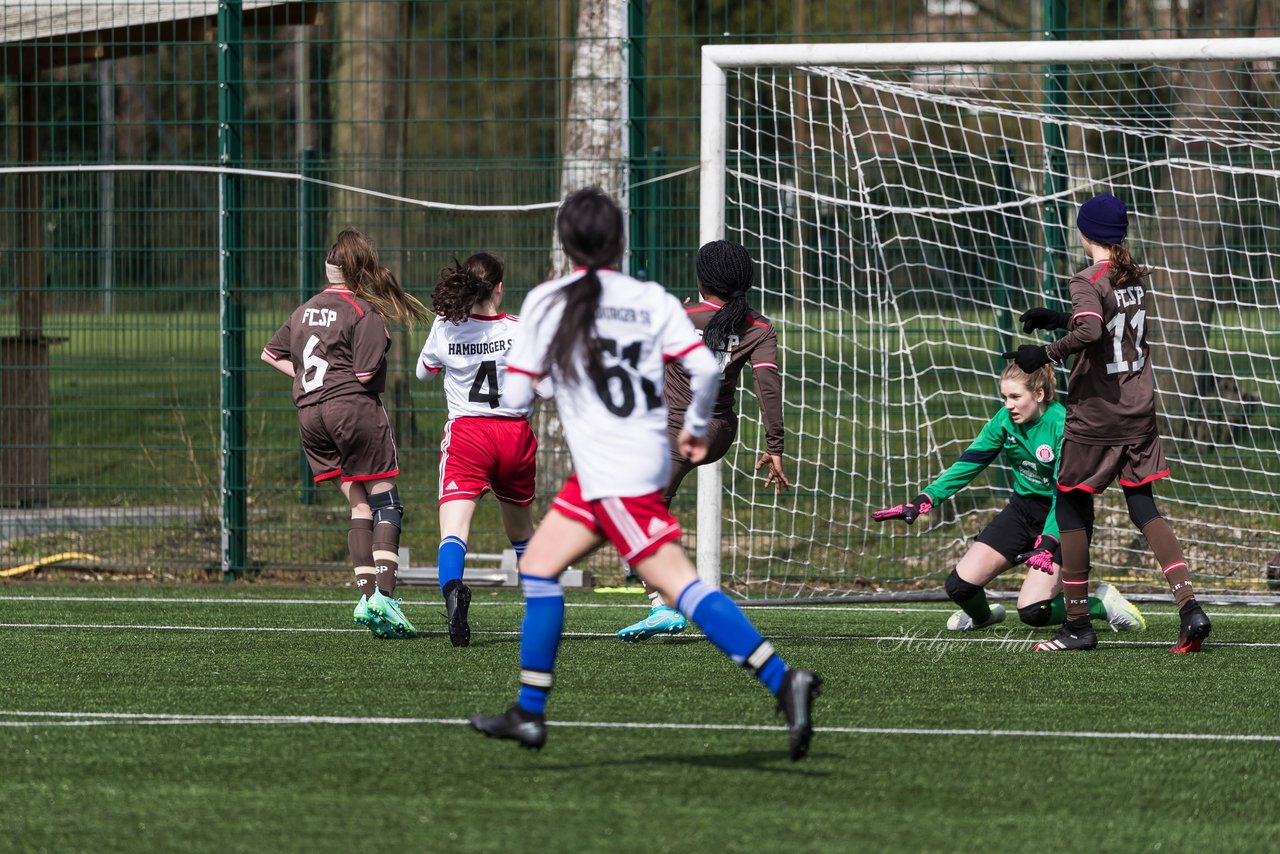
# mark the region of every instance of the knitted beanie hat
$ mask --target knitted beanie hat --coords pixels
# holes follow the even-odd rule
[[[1128,222],[1127,208],[1124,202],[1109,194],[1100,194],[1087,201],[1080,206],[1077,216],[1077,227],[1084,236],[1093,242],[1107,246],[1117,245],[1123,242],[1127,234]]]

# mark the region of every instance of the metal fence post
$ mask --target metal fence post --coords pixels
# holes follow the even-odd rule
[[[246,411],[245,316],[243,301],[243,258],[242,189],[239,175],[219,174],[219,256],[221,395],[220,418],[221,423],[222,567],[225,582],[232,582],[245,570],[247,560]],[[241,0],[219,0],[217,20],[218,46],[218,140],[219,166],[239,167],[242,159],[243,83],[243,10]]]
[[[317,277],[319,257],[321,251],[320,232],[324,218],[319,203],[319,186],[308,179],[314,178],[318,172],[319,151],[314,147],[309,145],[300,152],[300,172],[304,179],[299,186],[297,285],[299,305],[308,299],[321,279]],[[299,470],[303,485],[300,500],[305,505],[315,505],[317,501],[317,489],[304,451],[299,447]]]

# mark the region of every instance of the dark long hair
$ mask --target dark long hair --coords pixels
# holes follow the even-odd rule
[[[730,337],[740,331],[746,323],[749,315],[747,296],[753,282],[754,263],[749,253],[741,244],[724,240],[717,240],[702,246],[698,253],[696,265],[698,281],[702,288],[723,300],[723,305],[712,317],[704,330],[703,339],[707,347],[714,351],[725,351],[729,349]]]
[[[488,301],[496,287],[503,279],[504,270],[503,261],[490,254],[481,252],[472,255],[460,264],[454,258],[454,266],[442,269],[431,296],[432,311],[446,320],[457,323],[467,319],[476,303]]]
[[[342,271],[347,287],[364,299],[385,319],[393,319],[411,326],[427,317],[426,308],[421,302],[403,290],[394,274],[380,263],[375,247],[362,233],[354,229],[343,229],[326,255],[326,263],[339,267]]]
[[[592,376],[602,370],[601,347],[595,333],[595,317],[602,291],[598,270],[616,264],[624,252],[624,225],[621,211],[613,200],[597,186],[576,191],[566,198],[557,215],[557,233],[566,254],[575,264],[586,268],[585,274],[561,290],[565,308],[560,323],[548,347],[543,370],[549,373],[553,368],[559,378],[575,383],[579,376],[575,358],[580,348],[583,355],[587,375]]]
[[[1111,255],[1111,261],[1109,269],[1113,288],[1118,289],[1123,288],[1150,274],[1152,269],[1137,264],[1126,245],[1122,244],[1117,244],[1108,247]]]

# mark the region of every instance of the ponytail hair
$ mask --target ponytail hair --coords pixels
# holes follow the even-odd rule
[[[1046,405],[1056,399],[1056,379],[1053,364],[1046,364],[1030,374],[1023,371],[1018,366],[1016,362],[1010,362],[1005,367],[1000,376],[1001,381],[1013,381],[1022,384],[1033,396],[1041,390],[1044,394],[1043,401]]]
[[[471,255],[460,265],[455,257],[454,266],[442,269],[432,293],[431,302],[432,311],[445,320],[457,323],[467,320],[475,304],[489,300],[496,286],[503,281],[504,267],[502,261],[493,255],[481,252]]]
[[[338,268],[347,287],[370,304],[384,319],[395,320],[410,326],[427,317],[427,310],[421,302],[403,290],[394,274],[379,262],[375,247],[363,234],[354,229],[344,229],[329,250],[325,260],[327,265]]]
[[[557,216],[557,233],[567,256],[577,265],[585,268],[585,274],[561,290],[564,308],[560,323],[549,344],[543,369],[547,373],[555,372],[558,378],[571,383],[578,380],[580,371],[576,362],[580,351],[587,377],[598,375],[603,368],[600,343],[596,335],[595,319],[602,291],[598,270],[615,265],[622,256],[624,247],[624,228],[622,212],[611,198],[596,186],[572,192],[564,201]]]
[[[1118,289],[1123,288],[1150,274],[1152,269],[1137,264],[1133,258],[1127,246],[1122,243],[1106,247],[1110,250],[1111,260],[1109,271],[1113,288]]]
[[[728,351],[730,337],[740,331],[748,319],[749,308],[746,296],[753,284],[754,264],[747,250],[741,244],[724,240],[717,240],[702,246],[698,253],[696,265],[699,286],[725,301],[722,306],[711,318],[704,330],[703,341],[713,351]]]

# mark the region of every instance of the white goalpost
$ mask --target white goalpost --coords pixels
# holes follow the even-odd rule
[[[1069,275],[1086,265],[1074,227],[1075,206],[1097,192],[1112,192],[1130,204],[1130,244],[1136,259],[1152,268],[1153,345],[1162,438],[1174,474],[1156,485],[1157,502],[1180,536],[1199,587],[1224,592],[1259,592],[1280,579],[1280,448],[1280,38],[1227,39],[711,46],[702,51],[700,244],[723,237],[744,243],[758,261],[753,303],[777,326],[793,492],[776,495],[753,474],[765,441],[749,388],[741,394],[739,441],[722,463],[698,469],[697,556],[699,575],[749,597],[814,596],[937,588],[969,543],[1007,498],[1009,473],[995,463],[969,487],[908,528],[876,525],[871,511],[909,499],[958,458],[999,406],[1000,352],[1041,338],[1021,333],[1016,316],[1033,305],[1066,306]],[[1133,589],[1162,582],[1115,488],[1100,496],[1092,558],[1096,575]]]

